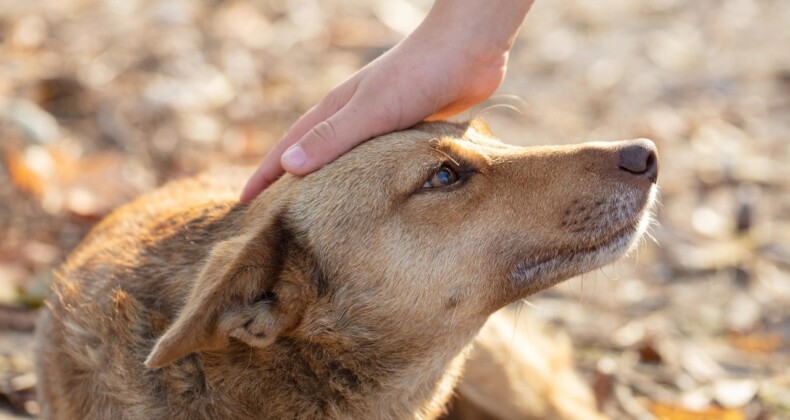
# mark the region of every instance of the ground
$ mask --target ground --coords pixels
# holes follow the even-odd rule
[[[652,235],[630,258],[527,299],[522,308],[571,333],[579,362],[604,411],[615,418],[722,419],[790,418],[790,53],[790,9],[783,0],[603,0],[538,0],[515,43],[505,83],[491,100],[460,117],[483,116],[507,143],[533,145],[648,137],[659,147],[661,201]],[[255,164],[295,120],[334,85],[397,42],[416,25],[432,2],[420,0],[332,0],[199,2],[186,0],[0,0],[0,396],[3,418],[36,414],[31,363],[31,333],[36,312],[56,267],[94,224],[114,207],[166,181],[216,166]]]

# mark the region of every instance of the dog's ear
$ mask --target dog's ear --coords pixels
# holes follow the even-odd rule
[[[282,331],[293,323],[301,309],[300,287],[296,282],[284,280],[285,256],[289,232],[284,228],[282,217],[268,215],[258,223],[255,231],[232,238],[218,244],[214,247],[182,310],[174,322],[159,339],[145,362],[148,367],[155,368],[162,367],[178,360],[195,351],[220,349],[228,345],[231,337],[235,338],[255,347],[263,347],[272,343]]]

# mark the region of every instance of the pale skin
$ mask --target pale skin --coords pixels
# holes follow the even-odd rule
[[[444,119],[460,113],[487,99],[499,87],[505,76],[509,51],[521,24],[534,0],[436,0],[431,10],[419,27],[389,51],[364,67],[329,92],[321,101],[298,120],[268,154],[246,185],[240,198],[244,202],[250,201],[286,171],[295,175],[306,175],[331,162],[355,146],[375,136],[409,127],[423,120]]]

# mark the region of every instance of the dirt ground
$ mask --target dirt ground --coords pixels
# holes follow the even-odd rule
[[[527,299],[522,308],[563,329],[573,337],[579,366],[595,391],[602,409],[616,419],[790,419],[790,53],[790,8],[785,0],[559,0],[537,0],[513,49],[506,82],[489,102],[462,116],[483,115],[506,143],[533,145],[648,137],[659,147],[661,200],[651,238],[627,259]],[[33,322],[55,267],[101,217],[123,202],[166,181],[220,165],[255,164],[296,118],[345,77],[396,43],[420,21],[431,2],[419,0],[192,1],[188,0],[0,0],[0,417],[24,417],[37,413],[30,351]]]

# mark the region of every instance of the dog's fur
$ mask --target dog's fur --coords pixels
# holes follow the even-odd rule
[[[517,311],[507,308],[493,314],[475,338],[461,378],[456,387],[456,391],[446,420],[601,420],[605,418],[598,410],[594,395],[575,371],[570,341],[567,334],[552,328],[524,311]]]
[[[122,207],[97,226],[61,268],[38,329],[38,367],[41,403],[46,417],[79,419],[198,418],[434,418],[441,414],[459,376],[469,344],[489,316],[499,308],[570,277],[608,263],[627,252],[645,227],[654,193],[653,179],[617,168],[620,152],[628,143],[595,143],[573,146],[522,148],[506,145],[493,138],[481,122],[463,124],[427,123],[366,142],[317,172],[301,178],[286,175],[247,206],[236,203],[237,192],[222,177],[207,176],[175,182]],[[461,181],[443,188],[421,188],[444,164],[455,168]]]

